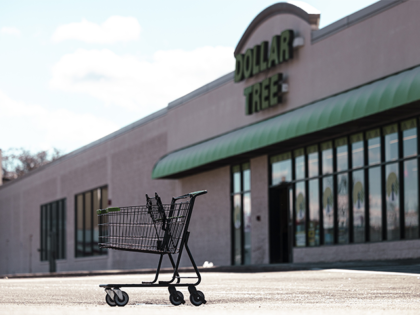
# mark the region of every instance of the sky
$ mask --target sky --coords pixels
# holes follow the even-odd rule
[[[219,0],[205,1],[181,0],[177,1],[109,0],[0,0],[0,149],[24,148],[34,152],[56,148],[65,154],[103,137],[166,106],[170,102],[234,70],[234,48],[251,21],[263,10],[277,1],[266,0]],[[307,10],[319,10],[321,15],[320,29],[377,1],[373,0],[306,0]]]

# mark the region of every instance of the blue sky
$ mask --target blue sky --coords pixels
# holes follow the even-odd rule
[[[0,147],[3,151],[13,147],[23,147],[34,152],[55,147],[67,153],[104,136],[165,106],[171,101],[233,70],[234,66],[233,50],[248,25],[257,14],[277,1],[226,0],[201,1],[83,0],[62,1],[32,0],[0,1]],[[376,2],[368,0],[308,0],[304,1],[321,12],[320,28]]]

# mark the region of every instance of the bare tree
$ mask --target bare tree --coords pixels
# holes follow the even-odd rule
[[[45,150],[33,154],[30,151],[23,148],[12,148],[8,150],[3,152],[2,161],[3,177],[3,181],[9,181],[20,177],[30,172],[31,171],[49,163],[61,157],[62,153],[59,149],[53,148],[51,153]]]

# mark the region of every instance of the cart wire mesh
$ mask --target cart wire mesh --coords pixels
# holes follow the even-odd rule
[[[102,248],[109,248],[119,250],[134,251],[161,254],[174,254],[178,253],[182,242],[183,233],[187,218],[190,212],[190,202],[176,202],[174,201],[170,204],[152,203],[148,198],[148,204],[144,206],[134,206],[114,208],[110,208],[98,211],[99,221],[99,246]]]

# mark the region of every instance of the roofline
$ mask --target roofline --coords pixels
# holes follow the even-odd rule
[[[230,72],[191,92],[171,102],[164,108],[126,126],[112,133],[71,152],[55,160],[28,173],[21,177],[0,185],[0,189],[5,188],[23,179],[49,167],[57,164],[77,155],[91,148],[104,143],[152,121],[166,115],[169,110],[192,100],[193,99],[211,91],[229,82],[233,81],[234,77],[234,72]]]
[[[312,31],[311,38],[311,42],[314,43],[330,36],[351,26],[404,2],[409,0],[381,0],[367,7],[345,17],[321,29]],[[307,17],[314,19],[319,14],[309,14],[298,7],[287,3],[277,3],[267,8],[263,11],[251,22],[241,39],[235,51],[236,56],[236,50],[244,38],[246,33],[252,30],[257,26],[267,19],[277,14],[291,13],[285,10],[294,10],[294,14],[302,14],[303,18]],[[169,103],[167,108],[172,108],[188,102],[225,84],[234,80],[234,71],[229,73],[193,91]],[[254,25],[253,23],[259,23]]]
[[[337,33],[362,21],[367,19],[391,8],[409,0],[381,0],[375,3],[343,18],[318,30],[313,30],[311,36],[311,42],[312,44],[324,39]]]
[[[232,71],[205,85],[169,103],[167,107],[170,109],[180,105],[188,102],[195,98],[200,96],[213,90],[229,82],[234,80],[234,71]]]
[[[18,178],[5,183],[4,181],[2,186],[1,184],[0,189],[8,187],[19,181],[37,173],[51,166],[56,165],[67,160],[68,159],[80,154],[89,149],[107,142],[108,141],[118,137],[130,131],[148,123],[154,120],[163,116],[167,114],[168,108],[164,108],[157,111],[116,131],[101,138],[77,149],[49,163],[29,172],[21,177]]]
[[[330,36],[351,26],[404,2],[409,0],[381,0],[373,4],[341,19],[321,29],[312,31],[311,38],[311,42],[314,43]],[[260,24],[267,19],[277,14],[291,13],[292,14],[302,14],[303,17],[307,16],[309,18],[315,19],[315,16],[320,16],[317,14],[309,14],[298,7],[287,3],[277,3],[267,8],[258,15],[250,24],[239,42],[234,54],[236,55],[236,51],[244,38],[246,33],[250,31],[252,25],[252,31]],[[234,80],[234,71],[233,71],[225,75],[169,103],[167,108],[171,108],[186,103],[227,83]],[[285,8],[287,9],[294,10],[294,13],[286,12]],[[253,23],[258,23],[258,25],[253,25]],[[315,23],[313,19],[311,23]]]
[[[234,52],[234,56],[240,53],[249,38],[258,27],[264,22],[268,19],[276,15],[283,14],[291,14],[296,16],[300,18],[310,24],[313,29],[318,29],[320,14],[310,14],[298,7],[289,3],[283,2],[271,5],[258,14],[254,19],[249,25],[242,36],[237,45]]]

